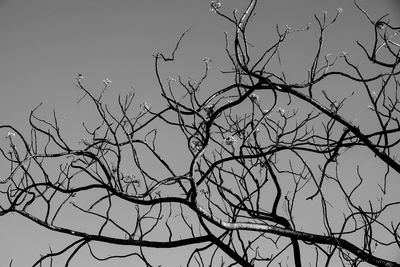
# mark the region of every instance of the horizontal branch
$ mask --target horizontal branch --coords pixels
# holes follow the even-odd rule
[[[51,225],[24,211],[14,211],[24,217],[25,217],[41,226],[53,231],[70,235],[84,238],[88,241],[97,241],[105,243],[112,244],[128,246],[137,246],[153,248],[172,248],[207,242],[211,242],[213,240],[211,236],[208,235],[188,238],[184,239],[168,241],[159,241],[141,240],[116,238],[107,236],[95,235],[69,229],[52,225]]]
[[[361,259],[366,262],[376,266],[389,267],[400,267],[399,263],[394,262],[378,258],[354,245],[346,240],[332,236],[326,236],[297,231],[269,225],[245,222],[227,222],[209,213],[205,209],[198,205],[197,209],[200,214],[209,221],[218,226],[224,229],[231,230],[243,230],[264,232],[296,239],[315,244],[319,244],[330,245],[344,249],[359,257]]]

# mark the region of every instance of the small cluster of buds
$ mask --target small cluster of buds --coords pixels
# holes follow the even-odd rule
[[[140,108],[141,107],[143,111],[147,112],[150,111],[151,107],[150,104],[146,103],[148,102],[142,102],[144,103],[140,104]]]
[[[228,136],[228,137],[224,139],[224,141],[225,145],[232,146],[236,144],[237,140],[232,136]]]
[[[210,10],[211,12],[215,12],[219,9],[221,8],[222,4],[221,2],[217,1],[211,1],[211,5]]]
[[[209,104],[211,105],[206,105],[208,106],[204,107],[204,111],[206,112],[207,117],[209,117],[213,114],[214,110],[214,106],[213,104]]]
[[[252,93],[249,97],[252,102],[257,103],[259,100],[259,96],[254,93]]]
[[[103,79],[103,83],[106,85],[104,86],[107,86],[113,82],[108,78],[107,77],[104,81]]]

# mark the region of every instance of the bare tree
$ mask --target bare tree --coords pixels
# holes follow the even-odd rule
[[[235,10],[231,16],[223,12],[220,2],[211,2],[211,10],[233,26],[233,35],[226,34],[226,54],[231,64],[230,69],[222,70],[229,84],[206,95],[203,89],[209,73],[210,59],[204,58],[204,72],[198,81],[181,78],[164,78],[161,71],[174,61],[181,42],[187,32],[183,33],[171,55],[160,53],[154,55],[156,75],[165,107],[157,109],[144,102],[139,111],[134,108],[134,92],[118,99],[118,111],[106,105],[102,95],[110,85],[110,80],[104,80],[104,90],[98,95],[86,88],[82,74],[77,76],[76,85],[83,93],[79,102],[89,101],[97,112],[97,125],[83,124],[86,135],[79,144],[70,144],[63,135],[57,116],[50,120],[39,118],[37,108],[30,113],[31,135],[26,136],[11,125],[0,125],[8,140],[1,148],[2,159],[10,164],[9,176],[1,178],[0,216],[16,213],[50,230],[75,237],[74,241],[59,251],[51,250],[32,265],[51,264],[54,258],[67,255],[65,266],[69,264],[79,251],[84,251],[99,261],[122,258],[138,258],[147,266],[154,266],[153,259],[145,252],[149,248],[165,249],[183,247],[192,249],[186,260],[188,266],[346,266],[364,266],[364,262],[376,266],[400,266],[395,254],[400,254],[400,200],[397,187],[400,171],[399,155],[400,129],[399,79],[400,47],[397,37],[400,27],[393,27],[386,15],[375,21],[355,2],[374,33],[375,39],[369,44],[357,43],[367,60],[360,66],[346,53],[325,56],[323,39],[325,32],[340,17],[341,9],[334,15],[315,15],[318,43],[306,81],[292,82],[286,77],[280,55],[286,51],[282,47],[290,35],[303,34],[311,28],[296,29],[276,27],[275,43],[261,52],[250,40],[247,30],[255,13],[257,1],[251,0],[246,9],[241,12]],[[362,108],[351,104],[354,97],[362,97],[370,115],[369,125],[363,125],[348,113]],[[106,246],[129,246],[130,252],[109,256],[100,254],[96,249],[97,241]],[[167,132],[181,138],[181,147],[176,147],[175,153],[162,151],[159,145],[168,140]],[[347,83],[352,89],[342,89],[347,95],[337,95],[334,88]],[[68,224],[65,216],[75,216],[81,227]],[[358,161],[357,154],[370,159],[365,162]],[[376,172],[370,173],[371,164],[377,168]],[[177,153],[182,163],[175,163]]]

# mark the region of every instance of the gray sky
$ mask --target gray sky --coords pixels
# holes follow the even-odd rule
[[[127,93],[133,84],[137,90],[138,102],[158,103],[160,99],[154,73],[153,54],[158,51],[169,52],[182,32],[192,26],[192,30],[184,40],[177,55],[181,60],[174,69],[167,69],[172,74],[198,78],[202,70],[202,58],[206,56],[213,60],[212,67],[218,69],[226,60],[224,53],[224,31],[232,32],[230,25],[209,11],[210,0],[151,0],[145,1],[115,0],[1,0],[0,5],[0,124],[13,124],[22,129],[26,129],[29,111],[43,101],[43,105],[39,113],[45,117],[54,107],[67,125],[79,125],[80,120],[91,119],[84,105],[75,104],[81,95],[73,86],[77,73],[82,73],[89,89],[101,91],[103,79],[108,78],[113,82],[107,98],[112,101],[119,94]],[[283,26],[287,24],[294,28],[303,27],[309,22],[314,23],[313,14],[324,10],[333,15],[338,7],[344,8],[344,12],[338,23],[327,34],[327,52],[334,54],[355,49],[355,40],[369,41],[372,36],[366,20],[354,7],[350,0],[271,0],[260,1],[254,25],[250,27],[250,33],[266,31],[252,43],[271,42],[275,24]],[[0,217],[0,266],[6,266],[11,257],[15,257],[15,266],[26,266],[47,250],[49,241],[60,236],[46,232],[14,216]],[[399,22],[400,5],[398,0],[359,0],[360,4],[375,17],[391,12],[394,21]],[[290,65],[290,59],[300,64],[302,57],[313,51],[313,47],[302,46],[304,39],[287,47],[293,50],[283,60]],[[241,9],[248,2],[243,0],[225,0],[222,8],[230,13],[233,8]],[[74,136],[74,127],[69,127],[67,132]],[[297,73],[291,68],[288,72],[294,75],[305,75]],[[90,266],[82,262],[80,266]],[[299,47],[305,51],[299,53]]]

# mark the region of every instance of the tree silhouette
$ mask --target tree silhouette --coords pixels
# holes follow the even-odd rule
[[[286,40],[311,30],[309,26],[298,29],[276,27],[275,42],[260,52],[260,46],[253,44],[247,30],[255,13],[257,1],[251,0],[245,10],[227,15],[220,2],[211,2],[211,10],[233,26],[233,34],[225,34],[227,58],[231,66],[222,72],[229,83],[222,87],[205,90],[211,59],[204,58],[204,72],[199,80],[163,77],[162,69],[173,63],[186,32],[182,34],[170,55],[160,53],[154,54],[155,72],[165,106],[157,109],[144,102],[138,111],[134,104],[135,92],[118,98],[118,110],[109,107],[102,98],[112,82],[107,78],[99,95],[86,88],[84,75],[78,74],[75,85],[83,93],[79,103],[89,101],[97,113],[97,119],[83,126],[86,134],[80,143],[71,143],[64,137],[55,112],[52,120],[41,119],[33,109],[29,118],[31,130],[29,137],[11,125],[0,125],[7,138],[1,149],[2,160],[8,162],[10,169],[7,176],[1,178],[0,217],[14,212],[50,230],[76,238],[62,249],[39,257],[34,266],[51,263],[54,258],[66,255],[66,267],[79,251],[84,251],[98,261],[122,258],[139,258],[146,267],[154,265],[152,257],[145,252],[147,248],[191,250],[186,260],[188,266],[362,266],[365,262],[375,266],[400,266],[394,254],[400,254],[400,200],[398,192],[400,165],[398,158],[400,125],[399,80],[400,46],[396,35],[400,29],[391,25],[386,15],[375,21],[355,2],[373,31],[375,39],[369,44],[357,43],[367,62],[358,65],[359,60],[344,52],[339,55],[325,55],[323,38],[327,29],[339,19],[341,8],[333,17],[323,13],[315,16],[318,40],[306,80],[293,82],[288,79],[281,58]],[[100,254],[93,245],[99,242],[105,246],[129,246],[131,251],[110,256]],[[181,146],[167,153],[158,147],[172,136],[180,139]],[[370,113],[368,123],[357,122],[352,114],[355,110]],[[364,106],[354,105],[354,98],[363,99]],[[80,224],[71,226],[71,217]],[[334,90],[344,86],[355,89]]]

